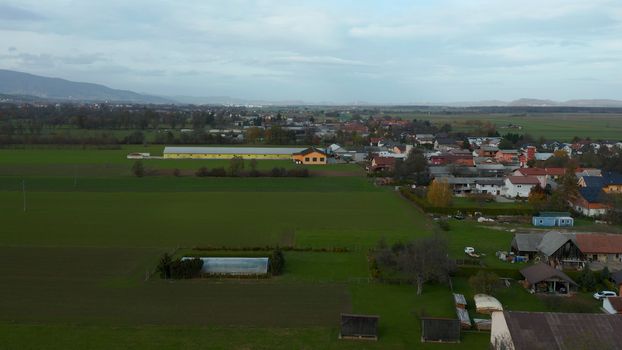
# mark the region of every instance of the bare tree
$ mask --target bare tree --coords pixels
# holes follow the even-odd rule
[[[450,272],[454,269],[455,262],[448,257],[448,251],[447,242],[439,236],[432,236],[413,241],[405,245],[403,250],[397,252],[397,258],[396,258],[398,269],[405,273],[417,285],[417,295],[421,295],[423,290],[424,283],[431,281],[438,281],[443,282],[447,280]]]

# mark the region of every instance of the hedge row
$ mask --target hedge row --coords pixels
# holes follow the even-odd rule
[[[401,188],[400,191],[403,196],[416,204],[426,212],[440,214],[448,214],[446,215],[454,214],[459,211],[465,214],[473,214],[477,211],[483,215],[492,216],[508,215],[515,216],[528,216],[533,215],[535,211],[529,208],[497,208],[475,207],[462,207],[458,208],[450,207],[438,207],[430,205],[425,199],[419,197],[407,188]]]
[[[503,278],[512,278],[518,280],[522,280],[523,278],[518,269],[500,268],[496,268],[477,266],[458,266],[458,268],[453,276],[467,278],[472,276],[476,274],[481,270],[494,273]]]
[[[192,250],[201,251],[271,251],[279,249],[283,251],[310,252],[321,252],[342,253],[346,253],[351,251],[349,248],[343,247],[318,248],[308,247],[296,247],[286,246],[282,247],[276,246],[266,246],[244,247],[213,246],[202,246],[200,247],[193,247]]]

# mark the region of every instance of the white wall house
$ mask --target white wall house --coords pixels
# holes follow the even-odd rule
[[[534,187],[540,184],[540,181],[536,177],[526,176],[508,176],[505,180],[503,195],[506,197],[512,198],[519,197],[523,198],[527,198]]]

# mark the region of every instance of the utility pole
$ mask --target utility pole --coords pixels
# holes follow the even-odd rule
[[[27,209],[26,204],[26,199],[25,184],[25,180],[23,180],[22,183],[23,201],[23,210],[25,213]]]

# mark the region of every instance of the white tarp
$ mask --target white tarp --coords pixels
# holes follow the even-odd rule
[[[476,306],[476,312],[479,313],[489,314],[495,311],[502,311],[503,308],[500,302],[495,298],[489,295],[483,294],[475,294],[474,299]]]

